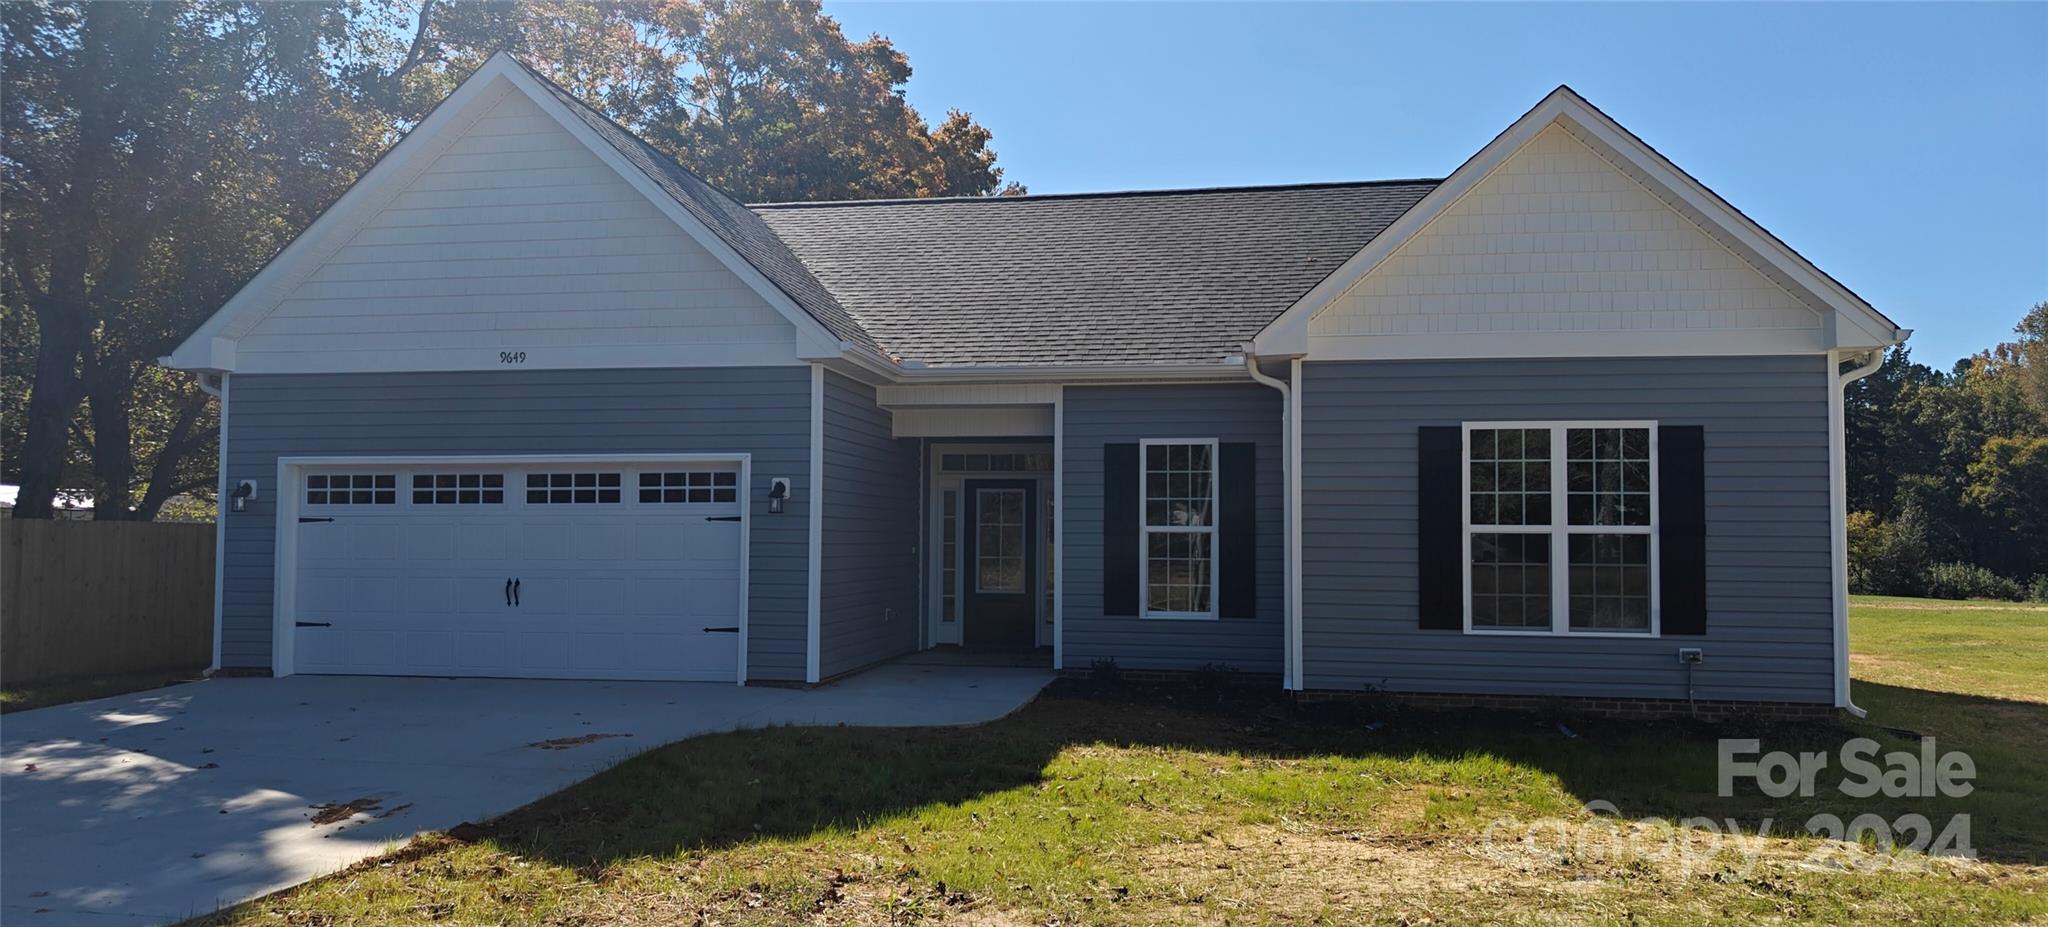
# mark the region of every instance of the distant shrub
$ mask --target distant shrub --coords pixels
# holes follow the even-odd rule
[[[1917,507],[1908,506],[1891,522],[1883,522],[1870,512],[1852,512],[1847,519],[1850,589],[1857,594],[1922,595],[1928,570],[1929,548],[1925,518]]]
[[[1122,672],[1119,664],[1112,658],[1099,658],[1091,661],[1089,676],[1091,681],[1100,685],[1109,686],[1119,685],[1122,681]]]
[[[2038,574],[2033,577],[2028,586],[2027,597],[2030,601],[2048,603],[2048,574]]]
[[[1981,566],[1957,562],[1934,564],[1927,568],[1924,595],[1944,599],[1996,599],[2014,601],[2023,599],[2027,592],[2017,581],[1999,575]]]

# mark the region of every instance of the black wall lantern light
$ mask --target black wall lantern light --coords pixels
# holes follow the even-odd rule
[[[787,478],[773,478],[768,496],[770,514],[779,514],[783,513],[785,501],[791,497],[791,481]]]
[[[245,510],[247,502],[257,497],[257,486],[255,480],[241,480],[231,494],[230,499],[231,512],[241,512]]]

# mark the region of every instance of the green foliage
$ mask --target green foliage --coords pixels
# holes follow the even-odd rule
[[[1963,501],[1977,516],[1992,544],[1984,562],[2009,575],[2020,576],[2048,565],[2048,436],[1993,438],[1986,442],[1977,460],[1969,466]]]
[[[1929,558],[1926,521],[1918,508],[1908,508],[1900,517],[1888,522],[1880,521],[1870,512],[1853,512],[1847,517],[1850,591],[1861,594],[1912,595],[1923,587]]]
[[[2048,362],[2048,302],[2035,305],[2015,328],[2017,338],[1958,362],[1948,374],[1913,362],[1906,348],[1894,349],[1877,372],[1852,386],[1846,398],[1849,508],[1852,512],[1850,549],[1852,590],[1889,594],[1936,594],[1929,585],[1939,572],[1944,589],[1992,589],[1958,564],[1974,564],[2018,586],[2048,565],[2048,391],[2043,390]]]
[[[2024,590],[2017,581],[2001,576],[1981,566],[1955,562],[1930,564],[1925,573],[1925,596],[1940,599],[1991,599],[2015,601],[2024,599]]]
[[[1098,658],[1091,661],[1089,673],[1089,680],[1097,685],[1113,687],[1121,684],[1123,680],[1122,669],[1114,658]]]

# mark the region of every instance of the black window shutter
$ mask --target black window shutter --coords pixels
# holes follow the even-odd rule
[[[1111,443],[1103,447],[1104,483],[1102,578],[1104,615],[1135,617],[1139,615],[1140,570],[1139,557],[1139,497],[1138,447],[1137,443]]]
[[[1417,532],[1419,564],[1419,627],[1423,629],[1463,630],[1463,590],[1462,491],[1463,451],[1461,426],[1425,426],[1418,429]]]
[[[1257,610],[1256,445],[1252,443],[1222,443],[1220,447],[1218,496],[1219,500],[1218,547],[1215,567],[1219,572],[1219,616],[1223,618],[1257,618]]]
[[[1706,520],[1703,428],[1699,426],[1664,426],[1658,430],[1660,593],[1661,629],[1664,634],[1699,635],[1706,633]]]

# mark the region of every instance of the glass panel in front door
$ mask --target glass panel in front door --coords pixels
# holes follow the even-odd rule
[[[978,489],[976,503],[976,591],[980,593],[1017,594],[1026,592],[1026,527],[1025,492],[1021,489]]]

